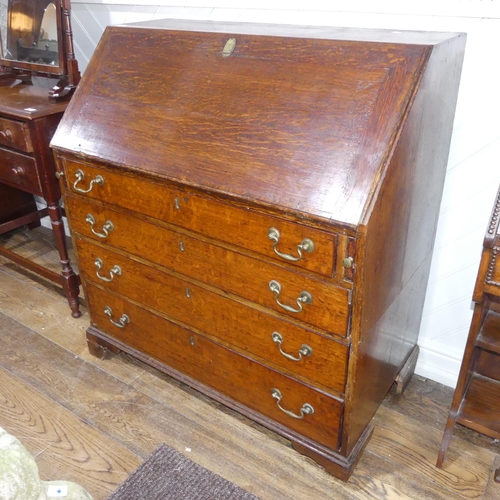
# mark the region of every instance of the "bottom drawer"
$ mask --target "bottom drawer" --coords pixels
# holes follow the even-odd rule
[[[334,450],[338,449],[343,402],[323,393],[230,350],[107,292],[94,285],[86,283],[92,324],[109,335],[232,399],[302,435]]]

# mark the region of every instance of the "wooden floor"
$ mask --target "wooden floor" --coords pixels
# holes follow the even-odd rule
[[[0,426],[18,437],[35,457],[42,478],[72,480],[84,486],[96,499],[105,499],[161,442],[170,445],[196,462],[244,488],[264,500],[293,499],[500,499],[500,484],[493,482],[492,471],[500,465],[499,443],[461,427],[454,433],[444,470],[434,467],[453,390],[415,375],[402,398],[390,393],[374,418],[375,432],[348,484],[337,480],[311,461],[292,450],[284,440],[122,353],[107,360],[94,359],[87,351],[84,335],[90,320],[85,310],[81,318],[73,320],[66,302],[58,289],[0,257]],[[53,260],[53,249],[47,252],[37,239],[37,234],[46,239],[44,230],[7,238],[9,244],[42,260]]]

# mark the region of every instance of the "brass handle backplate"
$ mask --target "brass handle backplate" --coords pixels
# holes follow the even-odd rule
[[[126,314],[122,314],[122,315],[117,322],[112,319],[112,315],[113,313],[111,307],[105,305],[104,312],[109,318],[109,321],[114,325],[119,328],[124,328],[130,321],[129,317]]]
[[[295,362],[301,361],[304,357],[312,355],[313,351],[311,347],[306,344],[302,345],[298,352],[298,357],[296,357],[283,351],[282,348],[283,339],[281,335],[277,332],[272,332],[272,338],[273,342],[277,344],[280,352],[283,356],[292,361],[297,361]]]
[[[79,168],[75,173],[76,180],[73,185],[74,190],[80,193],[89,193],[93,188],[94,184],[100,185],[104,185],[104,179],[101,175],[97,175],[95,178],[90,181],[88,189],[83,189],[76,186],[85,178],[84,172]]]
[[[306,403],[301,407],[299,416],[291,411],[284,409],[280,404],[282,399],[282,395],[278,388],[274,388],[271,390],[271,394],[274,399],[278,402],[276,403],[280,410],[289,416],[296,419],[303,419],[307,415],[311,415],[314,413],[314,409],[311,404]]]
[[[231,55],[235,48],[236,44],[236,39],[234,38],[229,38],[226,42],[226,43],[223,49],[222,54],[223,57],[228,57]]]
[[[12,171],[15,175],[19,176],[20,175],[24,175],[24,169],[20,166],[14,166],[13,168],[12,166]]]
[[[123,273],[120,267],[121,266],[115,265],[110,269],[109,274],[109,278],[104,276],[101,276],[99,273],[103,265],[103,261],[99,258],[96,258],[94,262],[95,266],[97,267],[96,276],[101,280],[107,282],[111,282],[114,278],[115,274],[119,276]]]
[[[108,237],[110,232],[114,230],[114,226],[112,222],[108,220],[105,223],[102,227],[102,233],[98,232],[94,229],[95,219],[92,214],[87,214],[85,221],[90,224],[92,233],[99,237],[99,238],[103,238],[103,239]]]
[[[303,252],[313,252],[315,247],[313,241],[308,238],[303,239],[301,243],[297,245],[297,252],[298,256],[281,253],[277,248],[280,238],[280,234],[279,230],[271,226],[268,230],[268,239],[274,242],[273,249],[274,253],[285,260],[294,262],[299,261],[303,258]]]
[[[296,313],[300,313],[303,309],[303,304],[310,304],[312,301],[312,294],[307,291],[302,291],[296,301],[298,307],[297,308],[284,304],[279,301],[279,297],[281,292],[281,284],[275,280],[271,280],[269,283],[269,290],[275,294],[275,300],[278,305],[285,310],[289,312]]]

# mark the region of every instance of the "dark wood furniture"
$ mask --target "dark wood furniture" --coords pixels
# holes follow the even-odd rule
[[[41,0],[8,0],[8,24],[0,31],[7,34],[1,45],[0,68],[0,191],[7,191],[12,198],[12,205],[4,201],[2,205],[0,230],[2,234],[27,224],[32,227],[40,224],[40,218],[49,215],[63,270],[58,273],[34,262],[5,247],[0,246],[0,254],[62,286],[74,317],[80,316],[78,297],[80,280],[71,267],[66,244],[59,182],[55,176],[56,172],[53,154],[48,146],[79,79],[77,64],[73,54],[69,16],[69,2]],[[41,210],[18,211],[18,198],[33,201],[33,194],[42,197],[48,206]],[[56,35],[56,40],[49,39],[41,41],[48,49],[37,48],[37,33],[48,33],[51,29]],[[53,25],[47,24],[44,14],[45,9],[49,9]],[[27,195],[13,194],[17,189],[23,191]],[[16,22],[21,18],[25,19],[23,23]],[[41,50],[45,54],[43,59],[40,54]]]
[[[177,21],[167,20],[144,26],[107,28],[53,141],[64,183],[64,195],[92,322],[87,334],[90,351],[99,356],[121,348],[290,439],[294,447],[339,477],[347,480],[371,433],[370,420],[399,373],[401,388],[412,374],[418,349],[417,340],[443,183],[465,41],[465,35],[391,32]]]
[[[437,462],[437,466],[441,469],[456,423],[467,427],[496,439],[500,439],[500,258],[500,190],[499,188],[484,240],[480,265],[473,295],[474,311],[458,381],[445,429]],[[495,480],[500,483],[500,469],[496,471]]]

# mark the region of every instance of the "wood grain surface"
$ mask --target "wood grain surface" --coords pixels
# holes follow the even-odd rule
[[[453,390],[416,376],[400,398],[391,392],[375,416],[374,434],[349,482],[344,484],[289,447],[285,440],[152,368],[123,354],[102,361],[88,354],[85,339],[88,317],[86,311],[80,320],[69,317],[65,300],[58,289],[45,287],[38,277],[29,275],[9,262],[0,260],[0,327],[2,338],[0,357],[0,425],[18,437],[35,457],[43,479],[72,479],[87,488],[96,500],[104,500],[125,475],[131,473],[159,443],[165,442],[193,460],[263,499],[433,499],[474,499],[495,500],[500,497],[500,484],[493,482],[493,471],[500,466],[499,443],[464,428],[456,430],[443,471],[434,466]]]

